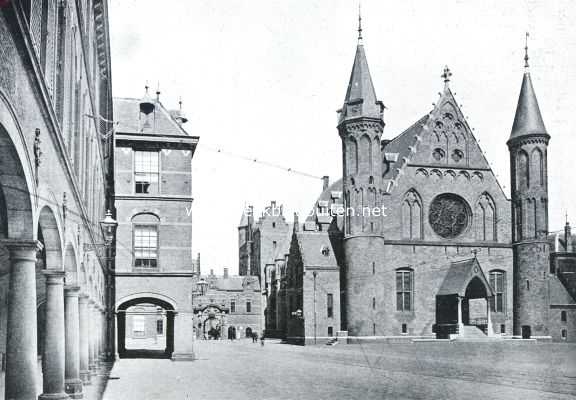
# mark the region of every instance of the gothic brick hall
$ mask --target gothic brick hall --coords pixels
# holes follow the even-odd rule
[[[528,47],[517,108],[509,138],[501,143],[509,148],[511,168],[511,199],[507,198],[450,90],[452,72],[446,67],[443,74],[443,89],[433,108],[398,136],[384,135],[384,105],[378,98],[374,89],[362,40],[360,36],[344,101],[338,113],[337,131],[342,144],[343,178],[330,185],[327,180],[310,216],[302,223],[295,217],[289,233],[282,242],[272,233],[288,226],[284,219],[258,240],[266,243],[252,248],[267,248],[274,240],[274,254],[263,253],[266,259],[262,260],[267,332],[298,343],[329,339],[338,334],[358,337],[459,338],[536,338],[563,341],[576,341],[576,262],[569,225],[561,233],[548,232],[548,183],[547,146],[553,134],[547,131],[538,104],[529,69]],[[246,264],[246,243],[240,242],[240,261]]]

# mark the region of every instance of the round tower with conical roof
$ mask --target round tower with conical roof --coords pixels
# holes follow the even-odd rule
[[[550,251],[547,239],[548,227],[548,197],[547,148],[550,137],[545,128],[529,72],[527,47],[526,45],[525,70],[511,134],[507,143],[510,153],[511,173],[512,236],[514,272],[513,317],[513,334],[525,338],[533,336],[548,336],[548,320],[549,298],[548,274],[550,263]]]
[[[384,104],[377,99],[368,67],[361,34],[359,26],[359,39],[349,83],[343,106],[339,113],[338,133],[342,141],[343,163],[343,185],[345,212],[344,225],[345,284],[346,289],[342,300],[345,305],[343,319],[350,336],[375,336],[379,330],[376,321],[369,321],[366,317],[366,299],[375,296],[376,290],[373,271],[381,270],[382,257],[384,253],[383,220],[382,162],[381,137],[385,123],[383,119]]]

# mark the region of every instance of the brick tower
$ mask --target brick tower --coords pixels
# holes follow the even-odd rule
[[[343,106],[339,113],[338,133],[342,141],[343,161],[343,188],[346,213],[344,225],[345,282],[346,292],[342,299],[345,304],[344,320],[350,335],[359,336],[370,336],[376,334],[376,322],[366,319],[366,299],[372,297],[376,289],[372,272],[378,270],[384,250],[384,238],[382,232],[382,215],[372,211],[378,208],[382,211],[382,164],[381,137],[384,126],[383,116],[384,106],[376,97],[362,42],[361,27],[359,27],[359,39],[349,83]]]
[[[527,50],[526,46],[525,70],[514,121],[510,138],[507,143],[510,152],[513,243],[514,292],[513,303],[513,333],[524,338],[532,336],[548,336],[549,287],[547,275],[550,263],[550,249],[547,241],[548,225],[547,146],[550,138],[544,125],[529,72]]]

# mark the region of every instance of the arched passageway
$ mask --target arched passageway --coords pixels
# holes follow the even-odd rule
[[[125,301],[117,307],[117,346],[119,358],[171,358],[174,348],[174,328],[175,310],[172,304],[160,299],[152,297],[142,297]]]

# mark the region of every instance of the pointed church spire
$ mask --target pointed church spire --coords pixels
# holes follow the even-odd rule
[[[369,69],[362,41],[361,17],[359,13],[358,40],[358,44],[343,107],[339,112],[339,123],[343,122],[344,120],[363,117],[369,117],[378,119],[382,119],[384,107],[383,103],[377,99]]]
[[[528,46],[528,42],[529,32],[526,32],[525,47],[525,54],[524,59],[525,63],[524,68],[525,66],[525,71],[528,71],[529,69],[529,65]]]
[[[359,45],[361,43],[363,38],[362,35],[362,28],[361,21],[362,23],[361,12],[361,4],[359,1],[358,10],[358,41]]]
[[[515,116],[511,133],[510,140],[527,135],[538,134],[548,135],[541,115],[534,88],[533,87],[528,66],[528,47],[526,41],[525,50],[525,70],[523,78]],[[525,37],[528,38],[528,32]]]

